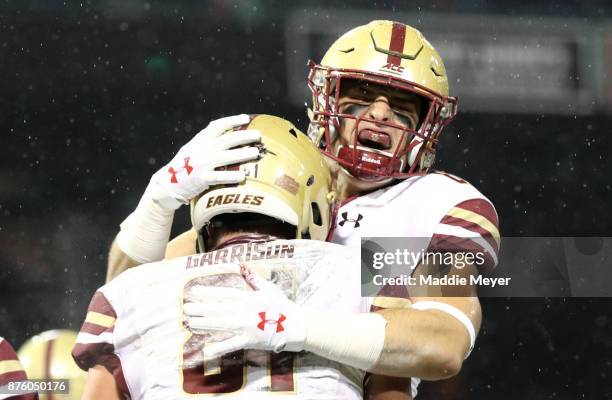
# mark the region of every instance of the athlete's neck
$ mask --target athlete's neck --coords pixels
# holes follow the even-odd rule
[[[385,186],[389,184],[390,180],[378,181],[363,181],[349,174],[344,168],[340,168],[336,176],[335,185],[337,192],[338,200],[342,201],[352,196],[359,195],[363,195]]]

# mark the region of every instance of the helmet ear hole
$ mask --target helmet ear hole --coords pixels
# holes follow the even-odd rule
[[[312,216],[312,220],[314,224],[318,226],[322,226],[323,222],[320,209],[317,203],[313,202],[311,204]]]

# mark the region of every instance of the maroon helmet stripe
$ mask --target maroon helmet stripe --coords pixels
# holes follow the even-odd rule
[[[398,23],[393,23],[389,49],[390,52],[403,53],[405,38],[406,30],[406,26],[402,24]],[[399,66],[401,62],[401,57],[395,55],[389,54],[387,58],[387,63]]]
[[[44,371],[44,379],[48,380],[52,379],[51,374],[51,369],[52,357],[53,351],[54,339],[50,339],[47,343],[45,350]],[[51,392],[47,392],[47,400],[53,400],[53,395]]]

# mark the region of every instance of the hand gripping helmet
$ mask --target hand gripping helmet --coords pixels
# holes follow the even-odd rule
[[[237,129],[256,129],[261,132],[260,159],[228,167],[245,171],[246,177],[245,181],[237,185],[222,185],[211,187],[191,201],[191,218],[193,226],[198,232],[199,251],[205,251],[206,229],[202,229],[217,215],[232,213],[254,213],[272,217],[294,226],[296,230],[295,238],[306,238],[325,240],[329,229],[331,204],[335,194],[330,190],[331,180],[329,169],[323,157],[307,136],[286,120],[268,115],[258,115],[251,118],[250,123]]]
[[[336,161],[356,178],[379,180],[394,178],[404,178],[413,174],[426,172],[433,164],[438,137],[443,129],[456,114],[456,98],[448,96],[448,81],[442,60],[437,52],[418,30],[401,23],[389,21],[373,21],[366,25],[360,26],[346,33],[333,43],[319,65],[311,60],[308,84],[313,96],[313,102],[310,116],[311,122],[308,133],[317,146],[328,156]],[[390,122],[374,121],[366,117],[340,113],[338,108],[341,86],[347,79],[373,83],[412,93],[422,100],[421,117],[416,129],[410,129]],[[369,121],[399,129],[402,133],[401,143],[407,143],[406,147],[387,152],[359,146],[357,138],[360,121]],[[333,147],[343,117],[357,120],[353,145]]]
[[[23,344],[17,353],[29,379],[43,379],[48,380],[69,379],[69,394],[53,394],[53,399],[59,400],[80,399],[87,379],[87,373],[78,367],[71,356],[72,349],[76,341],[77,333],[69,330],[49,330],[33,337]],[[51,395],[39,393],[40,400],[50,399]]]

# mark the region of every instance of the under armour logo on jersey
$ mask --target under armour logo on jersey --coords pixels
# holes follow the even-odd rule
[[[343,212],[341,215],[343,219],[338,223],[342,228],[346,222],[350,222],[354,223],[354,227],[356,228],[360,226],[360,222],[363,218],[363,215],[359,214],[358,215],[356,219],[350,218],[348,218],[348,212]]]
[[[184,170],[186,171],[187,175],[188,175],[192,172],[193,168],[193,167],[189,165],[189,163],[190,157],[185,157],[184,160],[184,166],[180,167],[177,171],[171,166],[168,170],[168,171],[171,175],[170,183],[178,183],[178,181],[176,175]]]
[[[259,312],[259,315],[261,319],[257,326],[260,330],[264,331],[265,329],[265,325],[268,324],[276,324],[276,333],[281,332],[285,329],[284,328],[282,324],[286,319],[286,318],[283,314],[279,314],[279,318],[278,320],[270,319],[266,319],[266,312]]]

